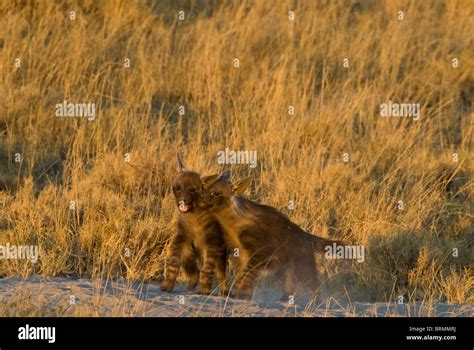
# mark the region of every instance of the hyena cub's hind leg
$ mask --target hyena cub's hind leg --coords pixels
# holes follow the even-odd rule
[[[313,302],[317,301],[319,297],[321,285],[319,275],[315,263],[313,259],[308,259],[304,266],[297,270],[299,275],[298,278],[302,283],[302,284],[310,293],[310,297]]]
[[[282,283],[283,294],[280,300],[280,301],[284,302],[288,302],[290,300],[290,296],[294,296],[295,294],[297,281],[296,280],[296,274],[293,266],[285,268],[281,273]]]

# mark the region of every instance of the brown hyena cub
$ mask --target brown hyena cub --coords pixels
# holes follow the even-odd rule
[[[161,286],[162,291],[171,291],[174,287],[175,281],[179,273],[180,267],[182,267],[189,281],[188,288],[192,291],[199,282],[198,294],[211,294],[213,278],[215,272],[222,294],[227,292],[225,277],[227,256],[223,236],[222,227],[214,217],[200,207],[199,202],[203,200],[202,196],[206,195],[199,174],[191,171],[187,171],[178,155],[178,173],[173,182],[172,189],[176,202],[178,214],[177,232],[172,239],[169,253],[166,260],[165,279]]]
[[[224,238],[229,250],[239,249],[238,263],[241,271],[236,275],[236,295],[246,297],[252,294],[254,281],[260,272],[265,269],[276,274],[282,280],[283,300],[287,299],[289,295],[294,294],[297,285],[308,288],[315,293],[319,287],[316,265],[315,252],[322,253],[325,247],[333,243],[340,244],[342,243],[315,236],[306,232],[273,207],[259,204],[245,198],[235,195],[250,181],[246,179],[233,184],[229,180],[230,173],[226,171],[220,176],[208,177],[203,180],[210,195],[207,205],[208,210],[214,214],[224,229]]]

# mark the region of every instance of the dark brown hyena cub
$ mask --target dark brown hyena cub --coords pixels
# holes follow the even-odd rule
[[[319,287],[316,265],[315,253],[321,253],[327,245],[343,243],[315,236],[306,232],[273,207],[259,204],[245,198],[236,195],[249,182],[247,178],[234,184],[229,181],[230,174],[227,170],[220,176],[203,178],[209,193],[209,201],[206,205],[209,211],[213,213],[224,229],[224,238],[229,251],[238,248],[239,252],[238,264],[241,266],[236,278],[236,295],[247,297],[251,295],[255,279],[263,269],[269,270],[282,279],[283,294],[282,300],[287,299],[289,295],[295,293],[297,285],[308,288],[315,294]]]
[[[222,293],[227,293],[225,277],[227,257],[222,228],[218,221],[211,215],[200,207],[199,203],[206,194],[202,184],[200,175],[195,172],[187,171],[178,155],[178,173],[173,182],[172,189],[176,202],[178,214],[177,232],[172,239],[169,253],[166,260],[165,277],[160,290],[169,292],[173,290],[176,279],[179,273],[180,267],[182,267],[189,281],[188,288],[193,290],[199,282],[198,294],[211,294],[213,278],[215,273]]]

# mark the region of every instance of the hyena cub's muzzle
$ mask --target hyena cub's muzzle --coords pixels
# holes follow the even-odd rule
[[[204,204],[207,202],[206,195],[202,191],[194,189],[192,193],[187,193],[186,195],[178,197],[177,202],[178,210],[184,214],[192,211],[196,209],[204,209],[206,205]]]
[[[199,209],[207,210],[212,208],[212,204],[210,196],[210,194],[204,191],[203,191],[200,196],[196,202],[197,207],[201,208]]]
[[[186,204],[185,200],[184,199],[180,199],[178,202],[178,208],[181,213],[185,213],[189,211],[191,207],[190,205]]]

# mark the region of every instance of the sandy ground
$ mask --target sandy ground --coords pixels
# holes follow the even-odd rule
[[[402,305],[390,303],[341,302],[327,296],[314,303],[309,302],[309,297],[303,296],[296,298],[294,305],[279,301],[280,292],[261,288],[257,290],[253,300],[240,300],[226,297],[197,295],[186,291],[184,286],[178,285],[172,293],[161,292],[159,283],[151,282],[131,285],[125,281],[103,282],[80,279],[71,279],[62,277],[46,279],[35,277],[25,280],[15,277],[0,279],[0,316],[156,316],[163,317],[186,316],[251,316],[272,317],[317,316],[321,317],[388,316],[474,316],[474,305],[445,304],[441,303],[430,305],[421,302]]]

